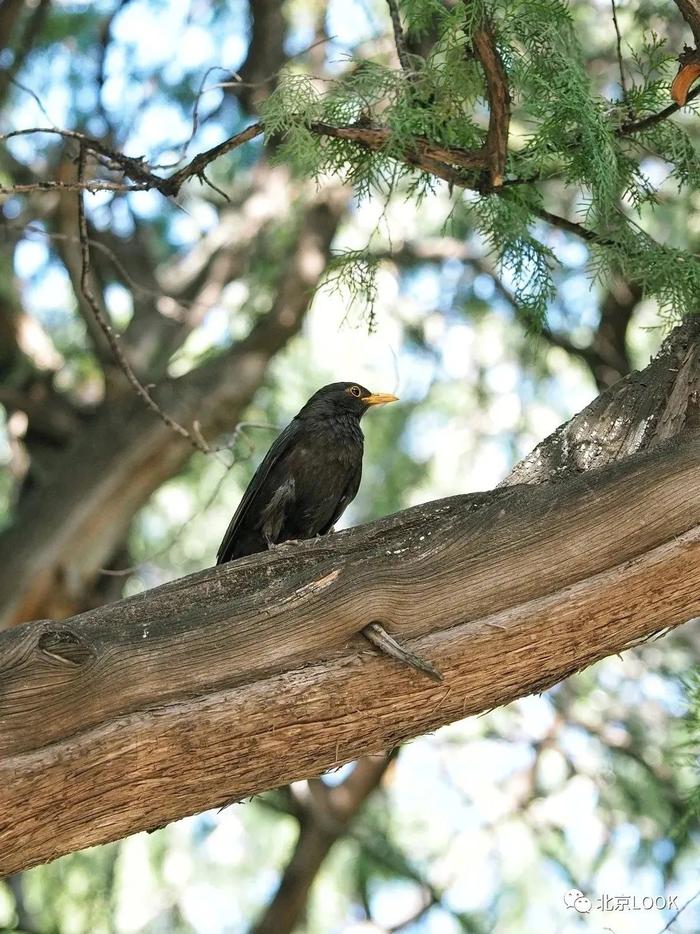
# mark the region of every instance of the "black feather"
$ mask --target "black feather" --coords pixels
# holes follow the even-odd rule
[[[272,545],[293,539],[307,539],[329,532],[358,492],[362,473],[363,437],[359,421],[369,405],[362,401],[371,394],[357,383],[336,383],[319,390],[277,438],[256,471],[227,529],[217,554],[217,564],[265,550]]]

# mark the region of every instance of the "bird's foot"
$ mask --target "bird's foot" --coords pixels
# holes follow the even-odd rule
[[[269,550],[275,550],[283,548],[289,545],[294,546],[302,544],[306,540],[298,539],[288,539],[281,542],[273,542],[269,541],[267,542]]]

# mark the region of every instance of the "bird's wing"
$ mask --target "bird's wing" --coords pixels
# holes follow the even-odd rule
[[[318,534],[323,535],[327,534],[333,527],[342,515],[346,508],[355,497],[358,491],[360,485],[362,473],[362,462],[349,481],[339,501],[329,522],[320,530]]]
[[[217,553],[217,565],[228,560],[239,529],[254,498],[261,488],[273,467],[290,448],[297,436],[301,425],[297,419],[293,419],[291,423],[284,429],[273,443],[257,469],[245,492],[227,529]]]

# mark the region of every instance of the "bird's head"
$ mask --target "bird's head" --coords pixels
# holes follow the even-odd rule
[[[373,393],[359,383],[347,382],[338,382],[322,387],[312,396],[298,415],[316,417],[326,415],[343,414],[348,413],[356,415],[359,419],[371,407],[397,401],[397,397],[391,394]]]

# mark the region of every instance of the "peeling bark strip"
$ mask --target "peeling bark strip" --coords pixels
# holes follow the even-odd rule
[[[671,95],[678,108],[683,106],[689,101],[689,90],[692,85],[700,76],[700,0],[674,0],[682,15],[692,30],[695,43],[695,48],[685,46],[683,52],[678,56],[679,70],[671,86]]]
[[[700,436],[696,435],[565,482],[515,487],[435,502],[348,532],[211,569],[60,624],[44,621],[0,634],[0,873],[9,873],[88,845],[101,843],[306,776],[551,685],[592,662],[700,614]],[[372,651],[362,652],[361,627],[377,619],[445,674],[445,683],[436,685]],[[321,592],[310,584],[341,571]],[[51,655],[69,645],[70,664]]]
[[[485,147],[486,161],[490,187],[494,190],[502,187],[505,177],[508,148],[508,139],[510,119],[510,97],[507,78],[502,60],[497,48],[492,24],[485,23],[472,34],[473,49],[484,70],[490,111],[488,132]]]

